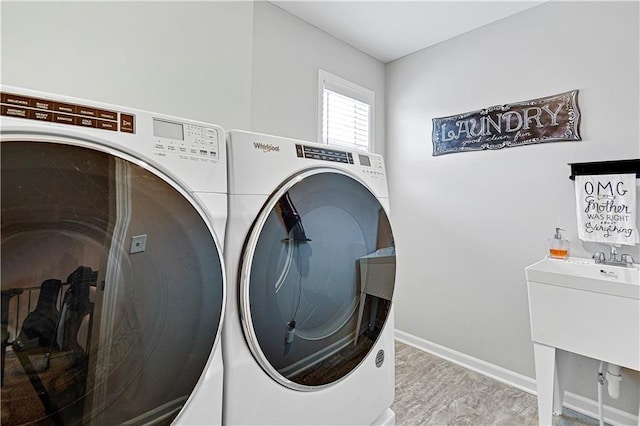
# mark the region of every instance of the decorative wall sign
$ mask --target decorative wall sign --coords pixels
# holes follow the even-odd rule
[[[578,89],[553,96],[520,102],[495,106],[484,109],[448,117],[433,118],[433,156],[456,152],[484,150],[556,141],[581,141],[579,133],[580,114],[577,102]]]

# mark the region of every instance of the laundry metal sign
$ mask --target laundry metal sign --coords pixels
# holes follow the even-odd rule
[[[581,141],[579,133],[580,114],[577,102],[578,89],[553,96],[520,102],[495,106],[458,115],[433,119],[433,128],[432,139],[434,156],[456,152],[485,150],[547,142],[562,141]]]

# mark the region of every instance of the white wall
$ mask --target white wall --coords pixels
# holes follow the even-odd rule
[[[524,267],[544,257],[555,226],[563,227],[572,245],[572,255],[588,257],[601,245],[583,246],[577,238],[574,188],[567,163],[640,157],[639,126],[639,6],[637,2],[551,2],[387,64],[387,166],[389,173],[391,210],[398,251],[396,302],[396,323],[399,330],[526,376],[535,378]],[[579,88],[582,142],[549,143],[491,151],[432,156],[432,118],[551,95]],[[589,377],[568,377],[570,391],[595,399],[595,362],[573,356],[567,362],[589,372]],[[614,404],[633,414],[638,410],[638,375],[625,372],[626,399]],[[639,260],[639,248],[625,250]]]
[[[3,2],[1,6],[2,18],[2,83],[122,105],[215,123],[227,128],[249,126],[253,5],[249,2]]]
[[[318,68],[323,69],[376,91],[375,151],[383,153],[385,131],[384,108],[385,69],[382,63],[265,1],[199,2],[4,2],[0,4],[2,15],[2,83],[122,105],[216,123],[227,129],[238,128],[315,141],[317,137],[317,108]]]
[[[257,1],[254,6],[252,98],[251,107],[251,130],[258,132],[312,141],[317,141],[318,75],[319,68],[375,91],[375,108],[374,151],[380,153],[384,151],[385,122],[384,118],[385,90],[385,68],[383,63],[340,41],[269,3]]]

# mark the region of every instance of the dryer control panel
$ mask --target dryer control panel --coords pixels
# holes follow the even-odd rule
[[[298,157],[303,158],[308,158],[350,164],[354,164],[352,153],[333,149],[315,147],[298,144],[296,144],[296,152]]]
[[[377,176],[384,176],[384,164],[381,156],[375,155],[369,155],[365,153],[354,153],[340,150],[308,145],[296,144],[296,157],[333,162],[353,165],[358,163],[362,168],[362,173],[366,175]],[[354,162],[354,156],[358,160]]]

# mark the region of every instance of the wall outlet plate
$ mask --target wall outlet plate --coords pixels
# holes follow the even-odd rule
[[[145,233],[144,235],[132,236],[131,241],[130,254],[140,253],[141,252],[145,252],[147,235]]]

